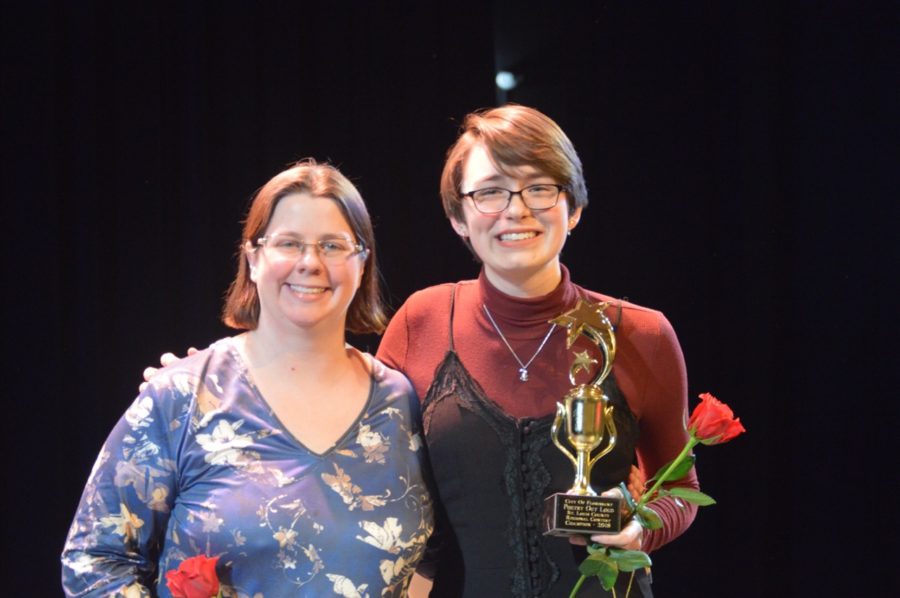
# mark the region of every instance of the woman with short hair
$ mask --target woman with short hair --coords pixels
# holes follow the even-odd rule
[[[551,443],[550,430],[557,404],[572,386],[568,376],[572,359],[563,330],[548,321],[573,308],[579,299],[609,303],[605,314],[614,325],[617,347],[612,372],[602,386],[614,406],[618,441],[614,449],[595,466],[591,483],[599,492],[629,480],[633,463],[652,473],[679,453],[686,441],[687,383],[683,356],[674,331],[661,312],[581,288],[571,280],[559,257],[568,235],[577,227],[588,202],[581,162],[570,140],[555,122],[536,110],[515,104],[469,114],[447,158],[440,183],[444,210],[457,234],[482,264],[479,278],[431,287],[411,296],[392,319],[379,347],[378,358],[408,375],[423,402],[425,438],[444,516],[420,572],[434,580],[431,596],[568,596],[579,576],[577,566],[586,555],[585,547],[543,534],[543,499],[573,486],[574,469],[567,457]],[[654,503],[665,527],[647,532],[633,520],[620,533],[592,538],[607,545],[652,551],[673,540],[691,524],[697,507],[668,498]],[[649,575],[640,570],[631,586],[631,596],[651,596]],[[586,596],[605,595],[595,577],[580,590]],[[676,485],[699,488],[694,469]],[[631,576],[620,574],[616,595],[624,596]],[[572,349],[592,351],[583,339]]]

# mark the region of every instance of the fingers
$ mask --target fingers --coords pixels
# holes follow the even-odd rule
[[[639,499],[645,491],[646,477],[642,470],[632,465],[627,484],[627,488],[635,500]]]
[[[601,493],[601,496],[609,498],[613,498],[622,499],[624,498],[624,494],[619,487],[613,487]]]
[[[618,500],[621,516],[623,521],[631,516],[633,504],[631,496],[626,497],[622,485],[611,488],[601,493],[602,497]]]
[[[636,521],[632,520],[623,527],[621,531],[615,534],[600,534],[591,536],[591,540],[600,544],[622,548],[629,550],[640,550],[642,541],[643,529]]]
[[[568,537],[569,541],[571,544],[583,546],[587,545],[587,540],[584,536],[580,535],[572,535]]]
[[[143,374],[143,378],[145,382],[140,385],[139,389],[143,392],[151,378],[157,374],[160,368],[151,367],[144,368]],[[172,352],[167,352],[161,355],[160,360],[161,367],[166,367],[181,359]],[[198,352],[198,349],[194,347],[189,347],[187,351],[187,355],[192,355]]]
[[[146,389],[151,378],[157,374],[160,368],[152,367],[153,366],[143,369],[143,376],[144,382],[139,385],[139,391],[142,392]],[[181,359],[172,352],[167,352],[161,355],[160,360],[161,367],[166,367]],[[189,347],[187,351],[187,355],[192,355],[198,352],[198,349],[194,347]]]
[[[143,393],[148,386],[148,382],[144,382],[139,385],[139,393]]]
[[[143,378],[145,382],[141,384],[140,389],[142,391],[151,378],[158,372],[158,368],[152,367],[147,367],[143,372]]]

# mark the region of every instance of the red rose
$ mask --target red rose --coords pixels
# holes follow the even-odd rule
[[[217,596],[219,591],[219,582],[215,568],[219,557],[208,557],[200,555],[183,560],[177,570],[166,571],[166,584],[174,598],[209,598]]]
[[[732,409],[707,392],[699,395],[701,401],[694,410],[690,417],[688,425],[689,432],[704,444],[708,445],[719,444],[727,442],[746,431],[741,423],[739,418],[735,418]]]

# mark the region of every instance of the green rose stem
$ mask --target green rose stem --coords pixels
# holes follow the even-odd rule
[[[579,579],[573,588],[570,594],[569,598],[574,598],[587,578],[585,575],[581,575]]]
[[[652,498],[659,488],[668,478],[671,472],[675,470],[690,453],[696,445],[701,441],[695,437],[692,431],[689,434],[689,439],[679,454],[669,465],[656,479],[650,489],[642,495],[635,506],[633,512],[635,512],[641,507],[652,501]],[[569,598],[574,598],[587,578],[588,577],[582,574],[570,593]],[[626,595],[630,594],[631,584],[633,580],[633,571],[632,578],[629,582],[629,586]],[[615,598],[615,589],[613,588],[612,593]]]
[[[661,485],[667,480],[672,471],[676,469],[700,441],[691,433],[688,441],[675,460],[672,461],[669,466],[655,481],[651,488],[641,496],[635,508],[635,512],[640,507],[646,505],[658,490]]]
[[[574,597],[580,589],[586,579],[586,576],[582,575],[577,582],[573,588],[572,592],[570,594],[570,598],[574,598]],[[634,572],[632,572],[626,592],[626,596],[630,595],[630,591],[634,577]],[[612,594],[613,598],[616,596],[615,588],[612,588]]]

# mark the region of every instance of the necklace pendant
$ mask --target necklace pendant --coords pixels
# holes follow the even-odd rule
[[[526,368],[522,367],[523,368],[519,368],[519,377],[520,381],[524,382],[528,381],[528,372]]]

